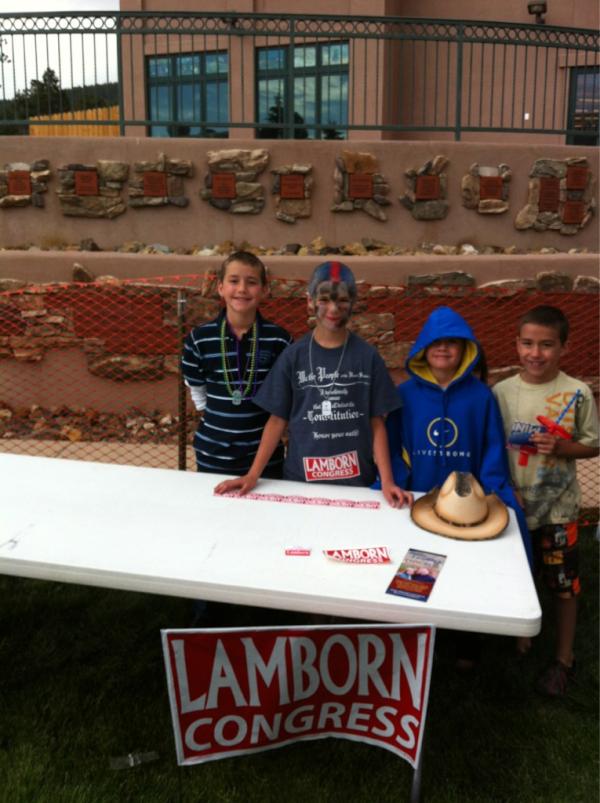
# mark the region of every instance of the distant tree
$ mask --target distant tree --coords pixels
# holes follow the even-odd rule
[[[342,139],[343,135],[342,131],[337,129],[333,127],[324,127],[323,130],[323,138],[327,140],[335,140]],[[331,122],[329,125],[331,126]]]
[[[10,63],[10,59],[8,55],[4,52],[4,48],[7,43],[6,39],[0,37],[0,64],[6,62]]]
[[[30,116],[37,115],[43,115],[56,113],[69,108],[67,93],[61,89],[59,78],[51,68],[47,68],[42,75],[42,80],[32,79],[30,83],[30,88],[26,92]]]
[[[5,124],[0,126],[0,135],[26,135],[29,130],[28,125],[30,117],[54,114],[70,109],[68,98],[65,91],[60,88],[59,78],[51,68],[47,68],[44,72],[41,80],[32,79],[29,88],[15,93],[14,98],[0,102],[0,119],[20,121],[12,124]]]
[[[10,63],[11,60],[7,53],[4,52],[4,48],[7,44],[7,39],[0,37],[0,63]]]
[[[113,83],[97,84],[86,86],[77,86],[68,91],[69,96],[70,108],[74,110],[97,108],[103,108],[118,104],[118,83]]]
[[[270,107],[267,119],[269,123],[282,124],[287,122],[287,112],[283,103],[281,96],[277,94],[274,105]],[[269,126],[263,128],[259,128],[257,132],[258,138],[284,138],[286,133],[285,129],[280,127],[276,128]],[[308,129],[295,127],[294,129],[293,138],[298,139],[308,139]],[[304,118],[296,112],[294,112],[294,123],[297,125],[304,125]]]
[[[23,121],[11,124],[0,124],[0,135],[22,135],[28,133],[28,122],[31,117],[42,116],[50,114],[60,114],[73,110],[81,110],[111,106],[118,104],[118,84],[110,83],[64,89],[60,85],[60,80],[54,71],[48,67],[43,74],[41,80],[33,79],[28,89],[16,93],[12,99],[0,100],[0,120]]]
[[[4,48],[7,43],[6,39],[0,37],[0,66],[4,63],[11,63],[11,60],[7,53],[4,52]],[[1,82],[0,86],[2,86]]]

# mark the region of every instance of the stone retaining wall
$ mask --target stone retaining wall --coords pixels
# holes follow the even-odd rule
[[[597,201],[598,150],[588,147],[418,141],[351,141],[260,140],[236,141],[236,148],[224,147],[223,141],[209,139],[1,137],[4,177],[0,181],[0,247],[61,245],[92,238],[103,249],[115,248],[129,240],[163,244],[172,248],[202,248],[228,241],[279,249],[291,241],[308,244],[320,235],[331,247],[370,238],[410,249],[425,241],[455,248],[466,242],[481,251],[484,247],[523,250],[583,248],[599,250],[598,228],[590,217]],[[462,180],[474,165],[510,165],[510,192],[502,194],[500,205],[492,198],[476,208],[493,213],[476,215],[463,202]],[[73,187],[60,183],[59,170],[68,178],[73,165],[86,168],[77,172],[90,174],[106,164],[124,165],[130,172],[125,186],[98,186],[96,195],[72,195]],[[300,215],[281,208],[281,193],[273,191],[273,177],[294,164],[311,173],[309,206],[306,191],[292,206]],[[568,164],[588,171],[583,190],[569,189]],[[15,179],[28,171],[34,184],[19,190]],[[562,183],[552,200],[551,185],[557,176]],[[539,183],[544,183],[543,204],[539,203]],[[88,174],[86,191],[92,193],[92,177]],[[113,204],[99,203],[102,198],[113,198]],[[109,205],[111,214],[98,215]]]

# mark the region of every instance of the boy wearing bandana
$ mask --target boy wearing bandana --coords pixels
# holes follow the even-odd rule
[[[346,485],[371,486],[378,471],[384,496],[392,507],[401,507],[412,502],[412,496],[395,484],[391,468],[384,417],[399,406],[399,400],[384,363],[375,348],[347,328],[356,294],[356,283],[351,270],[341,262],[324,262],[315,269],[308,287],[308,309],[315,318],[315,329],[283,352],[255,398],[256,404],[270,413],[254,462],[245,476],[220,483],[215,490],[220,494],[238,489],[243,495],[253,489],[287,427],[289,439],[283,474],[284,479],[305,482],[323,482]]]
[[[267,292],[267,275],[262,261],[252,253],[241,251],[232,254],[225,260],[218,274],[218,292],[225,306],[216,319],[193,329],[185,340],[182,359],[182,371],[196,409],[203,412],[194,440],[198,471],[225,474],[245,474],[252,464],[268,414],[254,404],[256,393],[279,355],[291,341],[289,333],[281,327],[263,318],[257,308]],[[265,467],[264,476],[281,479],[284,446],[279,442]]]

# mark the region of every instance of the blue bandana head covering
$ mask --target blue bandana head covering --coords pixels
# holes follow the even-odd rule
[[[327,261],[317,266],[314,271],[308,285],[308,293],[311,298],[315,297],[318,287],[323,283],[340,284],[344,284],[352,302],[356,299],[357,291],[355,278],[350,268],[343,263],[336,261]]]

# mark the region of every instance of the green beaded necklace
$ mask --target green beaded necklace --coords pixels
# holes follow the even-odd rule
[[[239,387],[233,388],[230,379],[230,373],[233,373],[229,367],[227,359],[226,336],[226,329],[227,323],[225,315],[221,323],[220,338],[221,358],[223,371],[226,387],[234,405],[239,406],[244,398],[248,395],[255,381],[256,356],[257,352],[257,323],[255,319],[252,328],[252,348],[249,363],[249,371],[247,362],[245,372],[249,375],[245,387],[243,387],[243,379],[241,367],[240,341],[236,339],[237,363],[237,382],[233,381]]]

